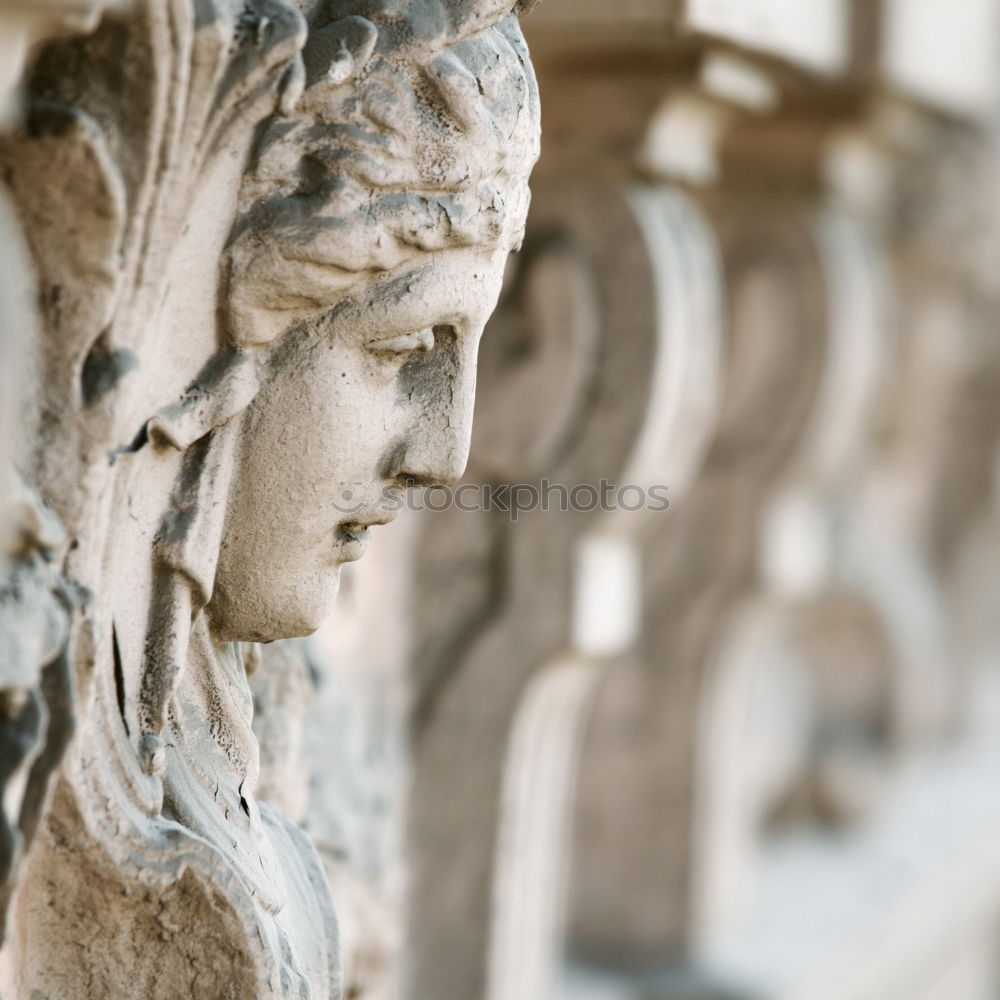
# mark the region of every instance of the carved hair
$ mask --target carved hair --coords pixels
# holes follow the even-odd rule
[[[238,217],[226,260],[229,337],[237,345],[268,342],[308,315],[334,306],[361,275],[394,267],[419,253],[472,245],[512,249],[520,243],[529,201],[527,180],[538,153],[539,111],[537,88],[517,19],[514,0],[484,0],[476,5],[454,0],[333,0],[314,16],[300,69],[303,89],[290,115],[273,119],[261,135],[240,194]]]

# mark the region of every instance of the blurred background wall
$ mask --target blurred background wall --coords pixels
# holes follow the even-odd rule
[[[996,496],[1000,421],[1000,183],[1000,5],[992,0],[546,0],[525,23],[544,97],[544,137],[528,234],[482,348],[477,423],[467,482],[484,486],[492,509],[408,513],[377,540],[371,559],[351,569],[340,608],[320,638],[313,682],[325,698],[357,706],[335,728],[323,713],[308,728],[347,773],[311,799],[312,830],[359,902],[341,916],[354,950],[354,996],[442,1000],[981,1000],[1000,997],[1000,535]],[[605,481],[623,503],[592,505],[578,486]],[[348,787],[356,798],[332,816],[328,805]],[[649,502],[656,486],[668,490],[669,509]]]

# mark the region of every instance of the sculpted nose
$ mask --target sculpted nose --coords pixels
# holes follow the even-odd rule
[[[439,356],[437,370],[415,391],[408,387],[405,397],[407,414],[405,431],[388,461],[388,467],[382,470],[385,477],[413,486],[450,485],[457,481],[465,470],[470,446],[475,393],[475,351],[469,351],[464,358],[456,353],[447,358]]]
[[[459,479],[464,472],[468,458],[471,437],[474,385],[470,387],[440,409],[436,409],[431,415],[426,413],[410,427],[397,462],[397,473],[395,477],[415,486],[451,485]]]
[[[430,448],[416,448],[408,451],[404,470],[394,478],[408,486],[418,487],[445,486],[451,485],[459,479],[464,471],[467,459],[467,449],[463,454],[457,449],[440,449],[432,454]]]

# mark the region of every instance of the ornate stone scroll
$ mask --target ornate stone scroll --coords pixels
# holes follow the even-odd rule
[[[771,204],[767,218],[754,215],[735,194],[713,198],[710,215],[722,250],[726,310],[721,411],[705,459],[687,495],[646,539],[642,589],[644,627],[637,647],[605,675],[589,722],[581,761],[571,893],[570,945],[578,953],[620,963],[654,964],[683,950],[688,930],[693,822],[689,777],[694,761],[697,712],[707,658],[733,608],[753,585],[757,567],[758,523],[776,479],[796,453],[814,399],[824,357],[824,292],[815,251],[798,200]]]
[[[557,498],[578,487],[596,489],[601,478],[648,487],[661,475],[682,490],[714,410],[713,319],[716,302],[710,251],[702,247],[698,212],[679,195],[674,201],[604,181],[570,183],[554,176],[536,186],[536,206],[525,247],[483,349],[482,383],[470,478],[494,495],[493,511],[450,510],[431,518],[417,550],[423,574],[416,607],[414,718],[414,770],[409,836],[412,865],[409,934],[413,954],[409,996],[508,998],[550,996],[561,939],[563,813],[569,811],[575,768],[574,740],[598,669],[578,627],[581,553],[596,532],[629,547],[627,519],[582,502],[571,510]],[[553,488],[548,501],[511,519],[507,490],[517,483],[542,489]],[[673,240],[673,255],[653,242]]]
[[[759,529],[759,579],[727,616],[706,666],[695,709],[694,805],[690,934],[693,952],[710,952],[714,937],[729,923],[750,891],[756,860],[768,833],[798,822],[841,829],[866,816],[884,788],[892,763],[898,714],[893,692],[899,687],[902,655],[878,609],[857,585],[843,545],[872,455],[875,432],[891,373],[889,284],[884,249],[874,230],[843,210],[827,205],[817,211],[811,228],[823,279],[827,312],[821,380],[798,452],[775,485]]]
[[[277,807],[257,799],[260,758],[242,643],[302,636],[319,626],[336,592],[340,565],[363,555],[370,526],[392,519],[401,490],[418,483],[448,482],[460,474],[467,454],[478,337],[496,301],[507,256],[520,242],[528,204],[527,177],[539,148],[537,91],[513,2],[323,2],[303,13],[280,0],[146,0],[107,15],[93,36],[49,45],[33,67],[27,122],[0,157],[38,269],[43,330],[35,391],[39,412],[24,430],[38,441],[22,474],[61,519],[70,543],[60,569],[76,581],[82,607],[72,674],[78,692],[77,731],[15,901],[16,936],[3,956],[4,993],[51,997],[339,997],[337,925],[322,868],[309,840]],[[70,671],[65,658],[46,649],[59,677]]]
[[[645,489],[650,499],[669,484],[671,505],[682,503],[703,459],[715,421],[720,383],[722,305],[720,264],[713,234],[696,203],[678,189],[638,186],[627,189],[626,198],[639,223],[654,276],[657,328],[648,374],[650,388],[643,421],[619,474],[624,506],[595,515],[574,547],[572,627],[568,648],[538,670],[523,690],[507,741],[493,883],[488,1000],[544,1000],[561,989],[567,940],[566,916],[580,752],[593,701],[609,673],[634,646],[641,630],[640,589],[646,538],[669,512],[654,502],[635,510],[635,490]],[[622,313],[620,324],[609,314],[606,329],[617,335],[629,321]]]
[[[880,447],[870,479],[868,501],[857,526],[862,537],[856,564],[860,583],[866,584],[905,654],[906,679],[899,691],[901,745],[915,746],[951,738],[964,728],[975,670],[968,661],[963,607],[948,590],[955,582],[956,560],[993,490],[993,461],[1000,431],[997,388],[1000,364],[994,328],[1000,285],[994,270],[983,265],[995,252],[997,234],[996,163],[985,144],[968,125],[916,123],[897,166],[898,196],[888,232],[898,271],[898,324],[904,331]],[[892,511],[905,500],[908,517],[901,518]],[[979,587],[993,574],[983,573]]]

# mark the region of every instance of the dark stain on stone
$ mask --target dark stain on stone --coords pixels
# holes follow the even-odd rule
[[[111,349],[108,336],[106,331],[97,340],[86,357],[81,374],[81,387],[84,404],[89,407],[99,400],[115,387],[124,375],[138,367],[138,358],[134,351],[128,348]]]

